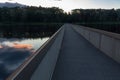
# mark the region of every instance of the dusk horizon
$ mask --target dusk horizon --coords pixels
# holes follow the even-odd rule
[[[0,3],[9,2],[14,3],[18,3],[30,6],[35,6],[40,7],[38,6],[47,7],[58,7],[62,9],[67,12],[68,12],[74,9],[81,9],[79,8],[84,9],[101,9],[99,8],[104,9],[114,9],[112,8],[116,9],[120,8],[120,1],[116,0],[83,0],[85,1],[81,0],[75,0],[77,1],[71,0],[43,0],[45,1],[41,0],[34,0],[36,1],[32,0],[31,1],[27,0],[3,0],[5,1],[1,0],[0,1]]]

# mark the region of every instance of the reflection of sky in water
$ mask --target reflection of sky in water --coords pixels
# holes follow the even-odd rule
[[[27,57],[41,46],[44,42],[48,40],[48,38],[39,39],[41,38],[33,39],[20,39],[14,38],[8,39],[4,38],[0,38],[0,80],[2,80],[7,76],[21,64]]]

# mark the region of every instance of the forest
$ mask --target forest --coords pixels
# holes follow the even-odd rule
[[[0,8],[0,22],[48,22],[46,23],[55,22],[59,22],[63,23],[72,22],[76,22],[80,23],[81,22],[90,22],[88,23],[93,22],[114,22],[118,21],[119,23],[120,19],[120,9],[75,9],[68,13],[64,12],[62,9],[55,7],[48,8],[42,7],[34,7],[30,6],[32,7],[20,7],[8,8],[6,7]]]
[[[30,7],[16,7],[12,8],[4,7],[0,8],[0,26],[6,24],[4,25],[8,24],[25,23],[35,24],[34,23],[38,24],[55,23],[74,23],[78,24],[92,27],[102,29],[104,30],[105,29],[109,31],[116,32],[120,33],[120,27],[119,29],[120,23],[120,9],[75,9],[68,13],[64,12],[65,11],[61,9],[56,7],[50,7],[52,8],[44,7],[39,6],[41,7],[28,6]],[[101,28],[101,25],[105,25],[103,26]],[[111,26],[112,24],[112,27],[109,27]],[[109,25],[110,25],[110,26],[106,26]],[[98,25],[100,26],[97,26]],[[104,27],[105,26],[107,27]]]

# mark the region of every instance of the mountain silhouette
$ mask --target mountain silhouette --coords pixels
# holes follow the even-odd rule
[[[7,2],[3,3],[0,3],[0,7],[26,7],[28,5],[24,5],[19,3],[14,3]]]

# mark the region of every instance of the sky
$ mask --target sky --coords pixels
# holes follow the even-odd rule
[[[80,9],[81,8],[85,9],[88,8],[86,9],[95,8],[103,8],[107,9],[116,8],[120,8],[120,0],[0,0],[0,2],[10,2],[15,3],[15,2],[28,5],[32,6],[36,6],[49,7],[57,7],[61,8],[65,11],[67,12],[73,9],[77,9],[75,8]]]

